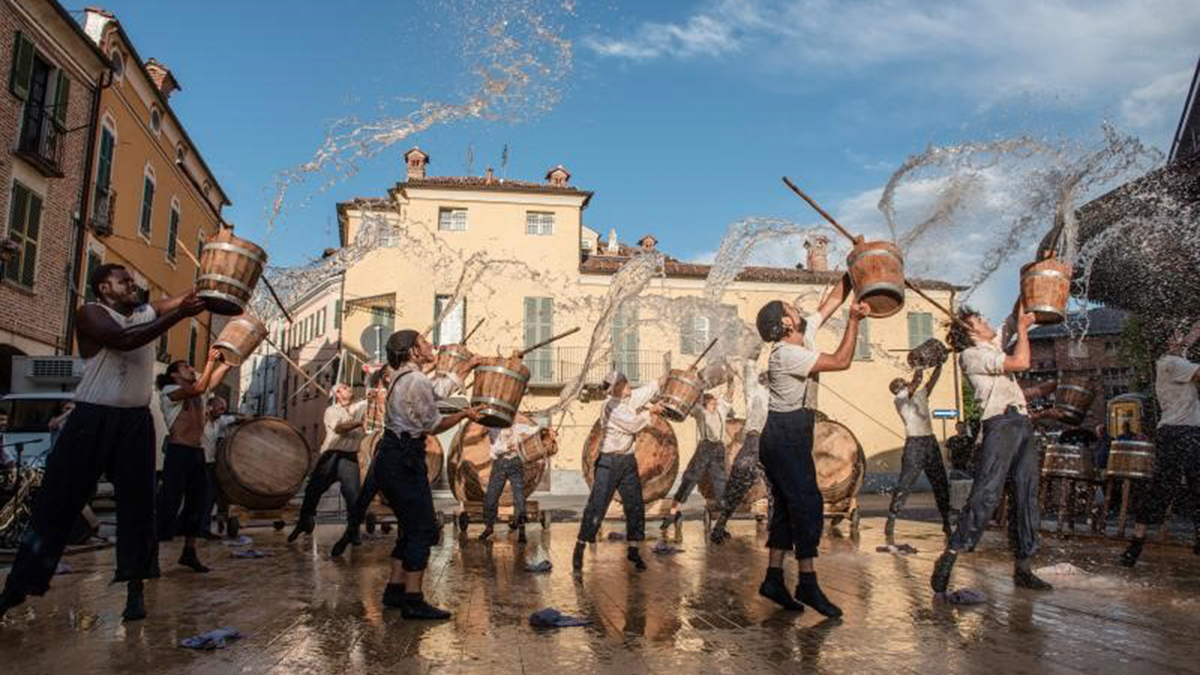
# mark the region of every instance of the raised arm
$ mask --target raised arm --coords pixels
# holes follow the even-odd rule
[[[822,318],[821,325],[823,325],[852,294],[853,290],[851,278],[848,271],[819,304],[818,312]]]
[[[836,351],[831,354],[821,354],[810,370],[810,374],[845,370],[849,368],[852,362],[855,349],[860,321],[871,311],[867,303],[860,303],[851,307],[845,331],[841,342]]]
[[[1028,333],[1029,328],[1033,325],[1035,318],[1033,313],[1025,312],[1023,304],[1019,304],[1019,316],[1016,322],[1017,341],[1012,353],[1004,359],[1004,371],[1010,373],[1027,371],[1031,366],[1031,351]]]
[[[192,292],[178,298],[178,304],[163,313],[156,313],[156,318],[146,323],[123,328],[100,306],[93,303],[82,305],[76,312],[77,332],[81,354],[86,357],[93,355],[103,347],[122,351],[131,351],[153,342],[180,320],[199,314],[204,310],[203,301]]]
[[[917,389],[919,388],[924,376],[923,369],[919,368],[915,371],[912,380],[906,385],[907,394],[910,398],[914,395]]]
[[[925,386],[926,395],[931,394],[937,383],[940,377],[942,370],[944,364],[939,363],[934,369],[928,381]]]
[[[218,369],[218,364],[223,365],[221,352],[215,348],[211,348],[208,353],[208,359],[200,377],[193,383],[181,385],[168,394],[168,398],[173,401],[178,401],[201,396],[209,391],[214,372]]]
[[[630,393],[629,406],[635,410],[639,410],[648,404],[657,394],[659,390],[659,382],[652,382],[635,389]]]

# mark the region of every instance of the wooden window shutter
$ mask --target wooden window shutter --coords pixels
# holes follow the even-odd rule
[[[61,68],[58,73],[55,102],[54,120],[60,128],[65,129],[67,122],[67,117],[71,80]]]
[[[696,340],[694,316],[689,313],[681,317],[679,327],[681,339],[680,344],[680,353],[686,355],[692,355],[697,353],[695,345]]]
[[[907,316],[908,346],[910,350],[916,348],[920,343],[920,334],[918,314],[910,311]]]
[[[12,64],[10,75],[10,91],[18,98],[23,101],[27,99],[32,79],[33,64],[35,49],[32,43],[19,31],[15,34]]]

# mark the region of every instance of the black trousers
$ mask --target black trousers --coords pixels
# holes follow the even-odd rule
[[[948,522],[950,511],[949,484],[939,445],[935,436],[907,437],[903,451],[900,475],[894,490],[889,509],[890,514],[894,517],[902,510],[913,486],[923,471],[927,475],[933,490],[936,503],[944,521]]]
[[[360,493],[360,472],[356,452],[327,451],[321,454],[309,478],[299,516],[301,521],[311,519],[315,516],[319,502],[323,494],[335,483],[339,484],[342,496],[348,511],[357,503]]]
[[[1159,428],[1156,433],[1156,451],[1154,461],[1154,474],[1151,481],[1143,481],[1138,505],[1137,522],[1150,526],[1159,525],[1164,521],[1168,508],[1173,504],[1178,512],[1189,506],[1188,492],[1190,496],[1191,516],[1195,525],[1200,529],[1200,426],[1166,425]]]
[[[162,477],[157,496],[157,515],[156,532],[159,541],[168,541],[175,535],[196,537],[207,531],[203,510],[208,501],[208,476],[203,449],[169,442],[165,450]]]
[[[60,433],[53,452],[49,454],[43,479],[28,528],[6,582],[7,587],[32,595],[44,595],[55,572],[73,526],[83,508],[94,493],[97,481],[103,473],[114,486],[117,509],[116,582],[159,577],[155,532],[155,469],[154,424],[148,408],[120,408],[77,402]]]
[[[347,516],[347,525],[351,527],[358,527],[366,518],[372,501],[379,492],[379,487],[376,470],[376,463],[378,456],[378,445],[376,451],[368,467],[367,473],[363,477],[361,488],[357,498],[349,508]]]
[[[388,501],[399,524],[399,534],[391,557],[401,560],[405,570],[410,572],[423,571],[427,565],[432,547],[439,540],[432,494],[428,479],[424,436],[413,438],[406,435],[400,437],[388,430],[381,439],[373,466],[376,472],[379,489]]]
[[[778,550],[794,550],[798,559],[816,558],[824,523],[823,499],[817,483],[813,452],[815,418],[812,410],[799,409],[787,413],[769,412],[760,443],[760,459],[773,497],[773,508],[769,522],[767,547]]]
[[[757,480],[761,478],[763,473],[760,462],[760,441],[762,436],[758,433],[751,432],[746,434],[742,446],[732,463],[729,479],[721,496],[721,517],[726,521],[731,518]]]
[[[976,454],[976,474],[968,500],[962,511],[957,527],[950,539],[949,547],[957,551],[973,550],[982,536],[989,520],[1000,502],[1006,482],[1012,481],[1013,495],[1009,516],[1009,543],[1018,560],[1031,557],[1038,549],[1037,533],[1040,520],[1038,497],[1040,474],[1040,461],[1033,433],[1033,427],[1028,417],[1011,409],[1006,413],[990,418],[983,423],[983,440]]]
[[[623,454],[601,453],[595,464],[593,485],[584,512],[578,537],[579,541],[594,543],[602,521],[615,494],[620,493],[626,522],[626,540],[632,542],[643,541],[645,537],[645,508],[635,454]]]
[[[524,462],[517,454],[493,460],[483,508],[484,521],[486,525],[494,525],[498,515],[499,504],[506,482],[511,482],[514,511],[518,524],[524,522],[525,515]]]
[[[725,446],[721,443],[710,441],[701,441],[698,445],[684,472],[674,498],[676,502],[682,503],[686,502],[692,491],[706,475],[710,478],[716,500],[721,498],[725,492],[726,480],[725,457]]]

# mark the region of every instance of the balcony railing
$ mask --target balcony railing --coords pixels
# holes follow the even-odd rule
[[[595,360],[585,370],[584,363],[587,353],[587,347],[549,347],[526,356],[524,362],[531,372],[531,385],[545,387],[562,386],[583,375],[583,385],[588,386],[598,386],[609,372],[615,369],[623,372],[634,385],[658,379],[669,369],[668,353],[655,350],[635,350],[609,354],[606,358]]]
[[[91,218],[91,227],[97,235],[102,236],[111,234],[113,230],[115,202],[117,194],[111,187],[97,187],[95,192]]]
[[[26,105],[22,128],[18,140],[16,153],[33,164],[45,175],[56,177],[63,177],[61,169],[62,157],[63,135],[56,125],[52,114],[46,109],[30,105]]]

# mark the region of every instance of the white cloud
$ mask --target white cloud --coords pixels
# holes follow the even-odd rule
[[[1166,74],[1131,92],[1122,100],[1120,108],[1124,118],[1133,126],[1143,128],[1162,122],[1165,114],[1177,111],[1186,97],[1192,74],[1191,70],[1186,69]]]
[[[701,14],[690,17],[683,24],[645,23],[629,38],[606,38],[591,36],[584,39],[585,46],[602,55],[640,60],[669,55],[681,58],[700,56],[718,56],[737,50],[741,40],[735,35],[736,25],[718,16]]]

